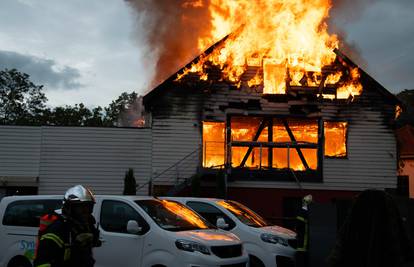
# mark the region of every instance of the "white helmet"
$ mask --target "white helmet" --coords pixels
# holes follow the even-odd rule
[[[304,196],[302,200],[304,206],[305,205],[310,205],[308,204],[312,203],[313,199],[312,195],[308,194],[309,195]]]
[[[64,204],[68,203],[75,203],[90,202],[95,203],[95,197],[93,192],[88,188],[81,185],[76,185],[76,186],[69,188],[65,193],[63,202]]]

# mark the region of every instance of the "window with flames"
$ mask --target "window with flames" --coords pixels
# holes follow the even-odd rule
[[[318,166],[318,153],[320,139],[318,133],[319,129],[318,120],[270,118],[258,117],[235,116],[230,118],[230,133],[228,138],[229,142],[226,145],[226,122],[203,122],[203,168],[224,168],[227,157],[232,168],[242,168],[267,170],[272,169],[291,169],[296,171],[317,170]],[[324,124],[324,157],[345,158],[347,154],[347,122],[332,122],[328,121]]]

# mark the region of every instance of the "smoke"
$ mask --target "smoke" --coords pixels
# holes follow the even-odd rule
[[[152,82],[152,86],[156,85],[167,78],[190,61],[200,53],[198,46],[198,38],[208,36],[211,28],[209,11],[206,4],[206,0],[125,0],[136,12],[144,30],[148,45],[151,51],[156,57],[156,74]]]
[[[330,11],[330,18],[328,19],[329,31],[335,34],[339,37],[340,43],[340,50],[357,64],[364,69],[368,67],[368,64],[366,60],[363,56],[357,44],[348,39],[348,36],[346,32],[346,26],[355,22],[363,16],[365,11],[369,6],[374,4],[380,0],[361,0],[357,1],[341,0],[331,0],[332,4],[332,7]]]

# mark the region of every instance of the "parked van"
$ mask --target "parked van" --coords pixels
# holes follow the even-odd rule
[[[99,224],[102,246],[94,249],[95,267],[102,267],[163,267],[204,266],[227,267],[248,267],[248,256],[240,240],[233,234],[220,230],[180,203],[174,201],[162,200],[150,197],[128,196],[96,196],[96,203],[93,214]],[[62,207],[62,196],[14,196],[3,198],[0,203],[0,267],[30,267],[33,257],[40,216]]]
[[[296,238],[296,233],[288,229],[268,223],[267,221],[247,207],[235,201],[219,199],[203,198],[167,197],[163,199],[174,200],[186,205],[198,213],[211,223],[222,229],[226,230],[236,235],[242,240],[245,247],[250,258],[250,266],[253,267],[277,267],[294,266],[297,243]]]

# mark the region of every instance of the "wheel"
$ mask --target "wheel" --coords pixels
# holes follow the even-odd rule
[[[250,263],[250,267],[265,267],[265,266],[261,260],[254,256],[250,255],[249,258]]]

